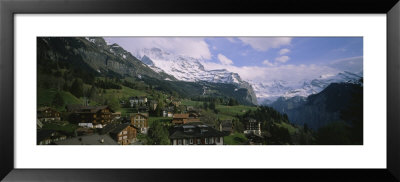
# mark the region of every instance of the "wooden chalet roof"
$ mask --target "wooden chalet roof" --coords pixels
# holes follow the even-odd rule
[[[54,109],[50,107],[46,106],[43,107],[39,107],[37,110],[37,111],[41,111],[41,112],[49,109],[50,110],[57,112],[59,112]]]
[[[108,108],[111,111],[109,112],[114,112],[109,108],[110,107],[106,105],[100,106],[91,106],[75,105],[67,105],[66,108],[68,112],[83,113],[96,113],[101,110],[104,109]]]
[[[149,114],[148,116],[148,113],[135,113],[130,115],[132,116],[130,117],[135,117],[136,115],[140,115],[146,117],[144,118],[148,118]]]
[[[123,130],[130,126],[130,123],[122,123],[124,124],[119,124],[115,126],[115,128],[110,131],[110,134],[117,134],[121,132]]]
[[[179,125],[174,127],[169,131],[170,135],[169,138],[172,139],[192,138],[213,137],[222,137],[226,135],[224,133],[217,130],[200,122],[193,122],[195,123],[191,123]]]
[[[106,135],[92,134],[94,135],[88,135],[71,138],[61,141],[56,141],[55,144],[60,145],[118,145],[118,143],[108,135],[104,134]],[[105,142],[101,142],[102,139]]]
[[[184,118],[189,118],[189,114],[175,114],[174,113],[173,118],[181,118],[186,119]]]

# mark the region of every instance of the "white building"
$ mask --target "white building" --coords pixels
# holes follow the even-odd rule
[[[244,132],[246,134],[255,134],[261,136],[261,125],[259,121],[258,123],[255,119],[251,119],[250,117],[246,123],[246,124]]]

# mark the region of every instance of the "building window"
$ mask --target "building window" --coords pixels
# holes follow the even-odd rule
[[[208,144],[208,138],[205,138],[205,144]]]
[[[209,143],[212,144],[214,143],[214,138],[210,138],[209,142],[210,141]]]
[[[122,137],[119,137],[119,140],[122,140]]]
[[[182,140],[180,138],[178,141],[178,145],[182,145]]]
[[[221,142],[220,141],[220,137],[217,137],[216,140],[217,143]]]
[[[123,139],[127,139],[127,136],[123,136]]]
[[[127,131],[124,131],[121,133],[126,134],[127,134]]]
[[[201,144],[201,139],[197,139],[197,144]]]
[[[189,140],[189,144],[193,144],[193,139],[191,137]]]

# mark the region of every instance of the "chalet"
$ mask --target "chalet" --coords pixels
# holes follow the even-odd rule
[[[147,133],[148,127],[148,114],[146,113],[136,113],[131,115],[131,125],[139,129],[140,133]]]
[[[233,131],[233,125],[231,120],[223,120],[223,122],[222,120],[220,124],[219,128],[220,126],[220,131],[226,134],[226,135],[230,135]]]
[[[81,125],[85,125],[89,127],[93,127],[97,126],[99,128],[100,126],[100,128],[107,124],[111,122],[112,118],[112,113],[113,111],[108,107],[110,106],[92,106],[72,105],[68,105],[66,106],[67,112],[71,113],[70,114],[70,122],[77,123],[86,123],[84,124],[79,124]]]
[[[249,118],[245,123],[245,129],[244,133],[247,134],[252,134],[259,135],[260,137],[261,133],[261,126],[260,122],[258,122],[254,119],[253,118]]]
[[[198,114],[194,112],[189,112],[191,113],[178,114],[174,114],[173,117],[172,123],[176,125],[177,124],[184,124],[192,122],[200,122],[200,119]]]
[[[187,123],[188,122],[200,122],[200,115],[196,112],[188,112],[189,116]]]
[[[172,122],[174,125],[181,124],[185,124],[187,123],[189,118],[189,114],[185,114],[187,113],[183,114],[175,114],[174,113]]]
[[[168,115],[168,111],[164,110],[162,112],[163,114],[162,115],[163,117],[167,117]]]
[[[136,106],[136,111],[140,113],[144,113],[149,111],[149,107],[147,106],[138,106],[137,108]]]
[[[61,116],[60,112],[59,112],[52,108],[48,107],[39,107],[37,111],[37,117],[40,121],[44,122],[53,121],[58,121],[62,118],[59,116]]]
[[[148,103],[149,107],[149,109],[154,110],[152,111],[156,110],[158,103],[158,102],[154,100],[150,100]]]
[[[86,128],[94,128],[93,123],[78,123],[78,126]]]
[[[67,139],[62,141],[59,141],[53,142],[57,145],[118,145],[118,143],[107,134],[102,135],[98,134],[91,134],[93,135],[80,136]]]
[[[197,123],[191,123],[180,125],[174,126],[174,127],[170,129],[169,134],[170,132],[169,138],[170,140],[172,145],[223,145],[223,138],[224,134],[221,132],[200,122],[195,122]]]
[[[114,129],[109,132],[110,135],[118,144],[123,145],[128,145],[136,139],[137,129],[129,123],[123,123],[125,124],[120,124],[115,127]]]
[[[176,107],[179,107],[181,103],[180,101],[172,101],[171,104]]]
[[[248,144],[251,145],[262,145],[264,140],[264,137],[263,136],[251,133],[249,134],[247,134],[246,137],[248,140]]]
[[[165,108],[163,111],[163,117],[173,117],[173,113],[172,110],[168,109],[170,108]]]
[[[186,111],[193,111],[194,109],[194,107],[192,106],[186,106]]]
[[[133,107],[137,105],[142,105],[146,103],[147,103],[147,97],[139,97],[135,96],[137,97],[130,97],[129,100],[130,106]]]
[[[112,113],[112,118],[119,119],[121,116],[121,112],[114,112],[116,113]]]
[[[66,140],[67,136],[66,135],[56,131],[50,130],[39,130],[37,133],[37,145],[47,145],[52,144],[57,141],[59,141]]]

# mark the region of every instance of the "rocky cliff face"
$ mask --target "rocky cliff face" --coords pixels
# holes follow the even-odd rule
[[[241,81],[239,75],[223,70],[214,70],[208,73],[200,63],[199,65],[193,64],[180,64],[187,67],[178,69],[185,70],[188,78],[193,76],[188,71],[191,66],[204,70],[203,75],[206,80],[196,80],[192,82],[188,80],[177,80],[174,76],[155,66],[150,57],[142,56],[142,61],[138,59],[129,52],[116,44],[109,44],[103,38],[95,37],[80,37],[76,38],[70,37],[50,37],[48,38],[38,38],[40,43],[43,48],[39,50],[38,54],[43,55],[42,57],[48,57],[53,62],[67,63],[77,71],[84,73],[79,74],[89,73],[93,82],[94,76],[116,77],[133,77],[139,79],[144,83],[160,90],[177,93],[183,97],[197,97],[203,95],[207,96],[228,97],[232,97],[244,104],[248,104],[252,105],[257,103],[255,95],[251,87],[248,83]],[[44,59],[42,64],[47,64]],[[177,63],[181,62],[178,59]],[[187,63],[189,62],[181,61]]]
[[[84,47],[78,49],[80,54],[84,55],[86,59],[85,60],[89,64],[95,69],[100,72],[103,70],[111,69],[113,71],[122,75],[127,75],[135,77],[147,76],[152,77],[159,79],[163,79],[176,80],[174,77],[165,73],[155,71],[145,64],[139,60],[130,53],[115,43],[110,45],[105,42],[103,38],[96,38],[84,38],[90,42],[88,46],[90,46],[97,50],[93,51]]]

